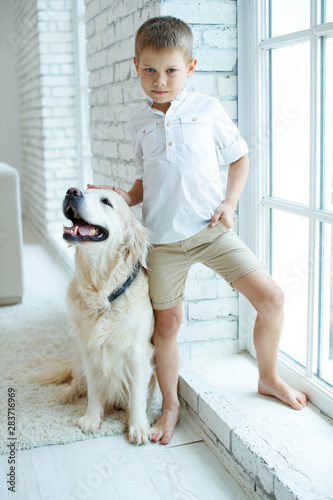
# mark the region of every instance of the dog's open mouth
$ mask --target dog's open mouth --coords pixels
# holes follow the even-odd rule
[[[105,240],[108,236],[108,231],[104,227],[96,225],[91,224],[83,219],[76,210],[69,205],[64,212],[66,217],[74,224],[70,227],[64,225],[63,230],[63,238],[68,241],[73,242],[93,241],[97,242]]]

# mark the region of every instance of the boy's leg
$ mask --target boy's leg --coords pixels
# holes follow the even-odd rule
[[[154,310],[155,324],[153,336],[153,342],[155,346],[155,362],[157,376],[163,399],[162,410],[162,415],[152,429],[152,441],[159,441],[163,444],[169,444],[179,417],[179,402],[177,394],[179,359],[177,340],[177,335],[182,321],[183,309],[182,302],[188,273],[192,264],[185,253],[184,245],[187,240],[166,244],[154,244],[150,250],[147,272],[151,302]]]
[[[179,420],[179,408],[180,406],[177,394],[179,363],[179,357],[177,341],[177,334],[182,321],[182,303],[166,310],[154,310],[155,321],[155,325],[153,337],[153,342],[156,348],[155,357],[156,372],[163,398],[162,411],[162,415],[152,429],[152,441],[159,441],[163,444],[168,444],[172,437],[175,428]]]
[[[259,373],[258,391],[261,394],[274,396],[295,409],[301,409],[306,405],[307,399],[306,395],[294,389],[281,379],[277,372],[277,363],[279,343],[281,335],[283,323],[283,308],[284,298],[283,293],[268,272],[264,269],[259,269],[245,275],[237,280],[233,281],[232,286],[244,295],[251,303],[257,311],[257,315],[254,328],[254,343],[256,351]]]

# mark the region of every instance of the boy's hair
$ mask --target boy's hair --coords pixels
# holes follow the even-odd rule
[[[184,51],[185,58],[189,63],[192,59],[193,41],[193,35],[190,27],[180,19],[169,16],[150,18],[138,29],[135,40],[135,57],[138,60],[142,51],[148,47],[158,50],[168,49],[169,50],[176,50],[180,49]]]

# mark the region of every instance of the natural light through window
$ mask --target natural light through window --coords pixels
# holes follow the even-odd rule
[[[308,379],[333,386],[333,156],[333,1],[311,0],[267,0],[263,5],[265,13],[266,29],[262,41],[263,114],[263,130],[269,130],[269,136],[262,160],[264,181],[262,203],[265,228],[263,232],[268,266],[274,278],[285,292],[286,302],[284,334],[280,345],[283,356],[295,363]]]
[[[306,29],[310,27],[310,0],[271,0],[269,12],[270,18],[269,26],[270,32],[270,36],[274,37]]]
[[[272,139],[271,156],[271,178],[270,191],[273,196],[305,204],[309,203],[310,146],[308,140],[310,132],[310,43],[302,43],[291,46],[275,49],[270,52],[271,84],[271,104],[269,108],[272,122],[271,127]]]

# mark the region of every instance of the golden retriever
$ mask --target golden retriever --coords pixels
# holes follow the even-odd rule
[[[137,444],[148,443],[152,435],[147,416],[147,405],[152,396],[155,384],[153,364],[154,347],[151,342],[154,323],[153,312],[149,297],[147,277],[144,270],[149,247],[147,230],[135,217],[123,198],[113,190],[88,189],[84,194],[78,188],[72,188],[67,191],[63,204],[64,215],[72,222],[71,227],[64,227],[63,237],[71,245],[75,245],[75,275],[70,284],[68,292],[68,306],[71,323],[79,341],[77,357],[73,362],[50,362],[39,373],[35,371],[28,380],[44,383],[59,383],[72,379],[70,384],[63,387],[59,395],[60,402],[71,402],[87,392],[88,402],[86,413],[75,423],[85,432],[95,432],[101,425],[104,411],[110,406],[127,410],[129,442]]]

